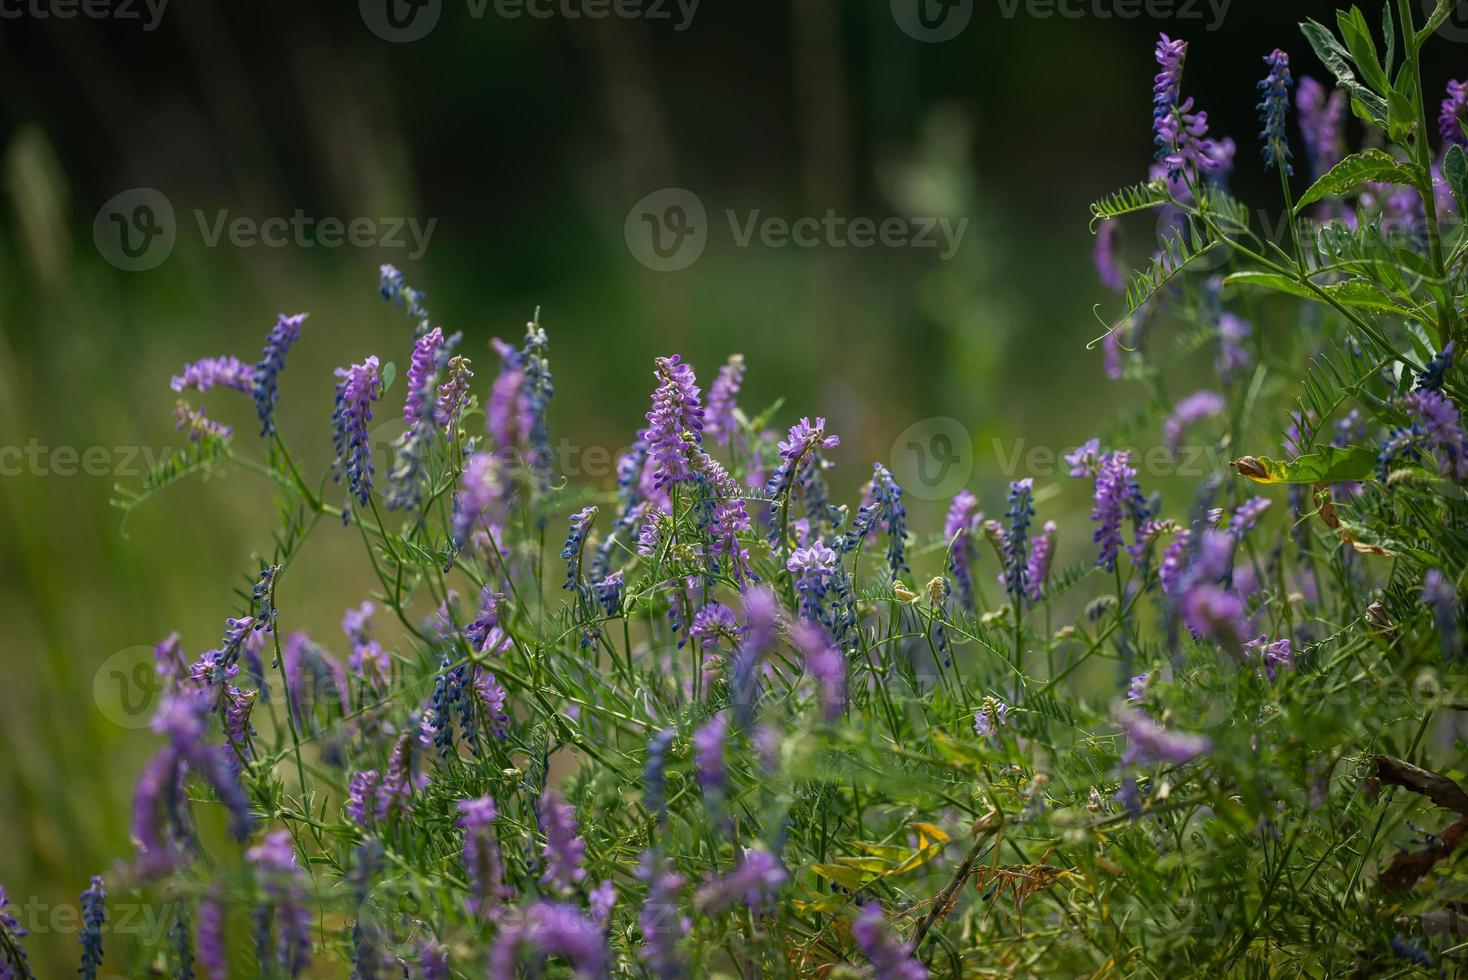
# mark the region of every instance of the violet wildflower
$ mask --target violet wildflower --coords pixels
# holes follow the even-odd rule
[[[12,904],[7,897],[4,887],[0,885],[0,977],[4,980],[35,980],[34,974],[30,968],[26,952],[20,941],[29,934],[9,908]]]
[[[666,772],[667,756],[675,737],[673,729],[663,729],[649,740],[647,751],[647,759],[644,770],[644,806],[659,822],[666,817]]]
[[[333,477],[339,481],[344,474],[347,479],[349,501],[343,512],[344,523],[349,519],[350,499],[354,495],[360,505],[366,506],[369,500],[374,471],[368,426],[373,419],[371,404],[379,399],[381,392],[378,357],[370,355],[362,364],[354,364],[348,369],[337,368],[336,375],[342,380],[337,384],[336,406],[332,419],[336,455],[333,464]]]
[[[1164,164],[1171,175],[1180,175],[1186,167],[1198,171],[1220,170],[1224,162],[1214,143],[1207,139],[1207,112],[1194,111],[1192,98],[1181,100],[1180,87],[1188,43],[1160,34],[1154,54],[1160,70],[1153,81],[1153,127],[1158,159]]]
[[[624,573],[620,570],[609,574],[592,586],[595,595],[607,616],[615,616],[621,611],[624,585]]]
[[[103,953],[101,929],[106,920],[105,904],[107,896],[103,880],[100,876],[92,876],[89,887],[81,894],[82,926],[79,941],[83,949],[79,972],[85,980],[96,980],[98,968],[103,960]]]
[[[715,601],[711,601],[700,609],[695,615],[689,631],[691,637],[699,640],[707,645],[717,645],[722,639],[732,643],[737,641],[740,631],[734,612],[726,606]]]
[[[872,963],[874,980],[928,980],[928,970],[916,957],[911,943],[905,943],[893,935],[883,916],[881,906],[873,901],[863,906],[859,915],[853,920],[851,928],[852,934],[863,954]]]
[[[181,373],[171,378],[170,387],[175,392],[180,392],[192,387],[202,393],[216,386],[247,392],[252,391],[254,367],[233,356],[222,356],[202,359],[182,366]]]
[[[762,847],[756,847],[745,852],[741,860],[728,875],[713,880],[699,889],[695,896],[695,906],[705,914],[716,915],[740,904],[752,909],[760,909],[772,900],[789,876],[778,858]]]
[[[614,883],[610,879],[606,879],[588,891],[588,903],[591,914],[591,921],[605,934],[610,925],[612,911],[615,906],[617,895]]]
[[[1033,540],[1025,577],[1027,595],[1032,602],[1039,602],[1043,599],[1044,588],[1049,576],[1053,555],[1057,526],[1054,521],[1046,521],[1042,528],[1042,533]]]
[[[1459,605],[1456,590],[1446,577],[1438,569],[1429,569],[1424,577],[1422,600],[1431,613],[1434,626],[1440,635],[1444,658],[1460,657],[1465,652],[1461,642]]]
[[[1456,404],[1447,396],[1436,389],[1424,388],[1408,394],[1404,400],[1409,413],[1425,435],[1426,442],[1437,452],[1439,472],[1458,481],[1468,480],[1468,451]]]
[[[553,452],[550,445],[548,410],[554,390],[548,355],[548,336],[535,320],[527,323],[521,362],[524,375],[520,424],[528,445],[531,468],[540,489],[544,490],[549,484]]]
[[[567,577],[563,587],[568,590],[576,590],[580,576],[582,556],[588,531],[598,512],[597,506],[588,506],[572,515],[570,519],[568,535],[560,556],[567,564]]]
[[[643,941],[643,956],[653,977],[657,980],[680,980],[687,975],[677,951],[677,939],[689,933],[692,924],[689,918],[679,914],[679,894],[687,881],[670,868],[668,863],[651,852],[645,852],[639,868],[639,876],[648,882],[648,891],[638,919]]]
[[[226,980],[228,973],[224,935],[225,911],[223,902],[217,893],[213,893],[200,901],[198,912],[198,959],[206,980]]]
[[[1158,762],[1174,765],[1186,764],[1208,751],[1212,744],[1205,737],[1168,731],[1142,713],[1123,708],[1117,710],[1117,720],[1128,737],[1128,744],[1122,758],[1122,765],[1145,765]]]
[[[1099,439],[1093,438],[1064,456],[1065,463],[1070,467],[1068,475],[1073,478],[1094,478],[1099,472],[1102,456]]]
[[[1288,637],[1271,642],[1266,635],[1261,635],[1244,644],[1247,657],[1258,660],[1258,671],[1271,682],[1275,681],[1278,670],[1283,667],[1293,667],[1293,657],[1292,642]]]
[[[426,299],[426,293],[407,286],[404,273],[389,264],[382,264],[380,268],[379,292],[383,299],[405,309],[408,316],[421,321],[426,321],[430,313],[423,304]]]
[[[1219,316],[1218,331],[1219,348],[1215,363],[1215,371],[1223,378],[1231,378],[1248,369],[1253,365],[1253,357],[1244,345],[1253,330],[1252,325],[1249,321],[1225,311]]]
[[[1248,628],[1243,601],[1235,593],[1205,582],[1193,586],[1182,598],[1182,612],[1185,623],[1198,636],[1213,640],[1237,655],[1242,652]]]
[[[834,645],[825,629],[816,623],[802,620],[791,627],[791,642],[804,657],[805,668],[816,683],[818,699],[823,709],[823,716],[827,722],[834,722],[844,714],[846,709],[846,662],[840,650]]]
[[[488,916],[504,895],[503,866],[498,844],[493,827],[499,813],[492,798],[486,796],[475,799],[458,801],[459,818],[458,825],[464,830],[463,863],[470,884],[471,896],[468,904],[471,913],[483,917]]]
[[[381,778],[379,772],[374,769],[355,771],[350,775],[346,812],[349,818],[360,827],[369,828],[376,818],[377,803],[381,789]]]
[[[662,547],[662,536],[663,524],[667,517],[666,513],[656,506],[648,506],[643,510],[638,528],[637,544],[636,549],[640,557],[649,558],[656,556]]]
[[[1299,124],[1313,179],[1317,179],[1343,159],[1345,152],[1344,128],[1347,107],[1345,92],[1338,90],[1328,91],[1321,83],[1309,76],[1301,76],[1296,95]]]
[[[262,884],[266,901],[257,914],[257,944],[261,967],[273,959],[268,955],[270,919],[274,919],[279,929],[275,942],[274,959],[281,971],[292,977],[298,976],[310,963],[312,947],[311,936],[311,913],[305,902],[305,879],[297,863],[289,832],[278,829],[268,834],[263,842],[247,850],[246,857]]]
[[[899,573],[908,568],[905,558],[906,524],[906,510],[902,502],[903,490],[895,481],[885,466],[877,462],[869,485],[873,500],[874,527],[880,526],[887,535],[887,561],[891,577],[894,581]]]
[[[499,932],[489,954],[489,976],[509,978],[516,975],[516,965],[522,949],[529,949],[540,959],[555,955],[563,957],[570,963],[577,977],[598,980],[605,976],[607,953],[602,930],[576,908],[567,904],[539,901],[530,905],[517,915],[507,916],[501,921]]]
[[[585,842],[579,835],[573,807],[554,790],[546,790],[541,799],[539,809],[541,826],[546,839],[542,852],[545,869],[540,879],[542,883],[569,890],[586,878],[586,871],[581,865],[585,850]]]
[[[1289,108],[1289,88],[1292,83],[1288,54],[1277,48],[1263,59],[1269,67],[1267,77],[1257,84],[1264,97],[1258,107],[1264,128],[1259,135],[1267,171],[1278,165],[1286,175],[1293,174],[1286,125]]]
[[[1455,341],[1449,341],[1428,363],[1414,386],[1415,390],[1432,390],[1441,391],[1445,382],[1447,372],[1451,369],[1455,358]]]
[[[765,488],[765,495],[768,499],[777,500],[789,492],[798,474],[819,466],[819,454],[821,449],[832,449],[839,445],[839,436],[825,434],[825,417],[817,417],[813,423],[808,417],[802,417],[798,422],[790,427],[786,439],[778,444],[780,463],[772,474]]]
[[[726,778],[725,765],[725,748],[728,726],[728,715],[721,712],[712,717],[693,734],[694,758],[699,785],[708,793],[717,794],[722,791]]]
[[[748,549],[739,541],[739,534],[750,530],[751,522],[744,500],[736,499],[717,504],[709,530],[710,539],[709,556],[716,561],[727,556],[734,581],[741,585],[759,579],[749,565]]]
[[[739,727],[746,727],[751,719],[758,695],[758,673],[763,658],[775,647],[777,636],[779,604],[772,590],[763,585],[746,590],[743,596],[746,627],[734,655],[730,681],[730,699],[735,709]]]
[[[262,424],[261,436],[271,436],[275,435],[274,409],[279,397],[279,376],[284,367],[287,354],[300,335],[306,314],[302,313],[289,316],[282,314],[268,336],[259,362],[255,365],[252,376],[252,391],[258,415]]]
[[[446,379],[439,385],[434,410],[434,423],[451,435],[460,414],[467,403],[469,395],[469,386],[474,376],[469,359],[461,355],[455,355],[448,360],[446,368]]]
[[[420,953],[419,966],[422,972],[423,980],[450,980],[450,971],[448,951],[442,944],[434,942],[425,942]]]
[[[474,532],[486,527],[490,529],[492,539],[496,528],[503,527],[508,517],[508,502],[510,489],[498,460],[491,453],[481,452],[472,456],[464,468],[455,502],[453,521],[453,539],[460,548],[469,543]]]
[[[1165,420],[1163,428],[1163,442],[1173,453],[1178,450],[1182,436],[1186,428],[1200,421],[1217,415],[1225,410],[1226,403],[1222,396],[1215,392],[1202,390],[1185,397],[1176,404],[1171,415]]]
[[[387,820],[392,813],[403,808],[412,791],[421,784],[426,784],[426,779],[414,775],[416,757],[415,748],[417,741],[414,734],[419,725],[410,716],[410,722],[397,741],[389,758],[389,768],[378,791],[376,818],[379,822]]]
[[[736,399],[741,388],[745,370],[745,363],[742,355],[734,353],[720,369],[717,377],[709,389],[708,402],[704,417],[704,429],[718,445],[727,446],[737,432]]]
[[[1241,540],[1252,530],[1256,527],[1259,520],[1272,503],[1269,499],[1256,496],[1251,498],[1237,508],[1232,515],[1229,527],[1236,539]]]
[[[976,557],[977,551],[973,534],[984,517],[978,510],[978,500],[969,490],[962,490],[953,498],[945,520],[944,537],[949,543],[946,558],[946,567],[957,585],[959,597],[964,607],[972,611],[976,609],[976,601],[972,575],[972,564]]]
[[[210,419],[201,410],[197,410],[180,398],[176,403],[174,413],[176,431],[186,432],[190,441],[195,442],[208,438],[223,440],[231,437],[233,431],[231,427]]]
[[[510,646],[510,638],[502,629],[500,623],[500,609],[505,599],[504,594],[495,591],[487,585],[481,590],[479,608],[476,617],[465,629],[465,636],[474,652],[482,654],[494,654],[501,653]]]
[[[689,481],[694,476],[689,461],[690,444],[696,445],[702,442],[703,416],[700,394],[692,368],[676,355],[656,358],[654,375],[660,383],[653,395],[651,410],[646,414],[648,425],[643,436],[648,446],[649,462],[652,467],[654,488],[661,489],[671,484]]]
[[[1104,455],[1096,471],[1093,499],[1092,519],[1098,525],[1092,539],[1101,546],[1097,565],[1109,571],[1114,570],[1122,541],[1121,529],[1125,513],[1125,505],[1137,472],[1130,464],[1130,452],[1119,450]]]
[[[1445,148],[1454,145],[1468,149],[1468,133],[1465,133],[1464,125],[1468,118],[1468,80],[1462,81],[1448,81],[1447,86],[1447,94],[1441,104],[1439,119],[1439,129]]]
[[[440,352],[444,347],[445,341],[442,329],[436,327],[423,334],[415,343],[406,377],[407,393],[404,408],[404,421],[410,427],[430,418],[429,400],[438,368],[437,360]]]
[[[1007,592],[1017,601],[1029,596],[1029,575],[1028,560],[1030,523],[1035,513],[1033,505],[1033,479],[1027,478],[1010,483],[1009,508],[1006,514],[1010,521],[1006,536],[1003,554],[1005,567],[1004,579]]]
[[[1144,672],[1130,678],[1130,682],[1126,697],[1127,701],[1135,703],[1145,700],[1151,679],[1151,672]]]
[[[808,547],[794,550],[787,561],[787,569],[796,576],[796,588],[801,598],[801,613],[813,619],[822,619],[821,601],[826,596],[839,559],[833,549],[818,541]]]
[[[1011,708],[1006,702],[996,697],[987,695],[974,715],[974,731],[980,738],[989,738],[996,735],[1000,729],[1006,726]]]
[[[164,686],[170,688],[176,687],[188,674],[188,663],[178,634],[175,630],[154,646],[155,671],[159,677],[163,679]]]
[[[1120,248],[1121,228],[1119,220],[1108,218],[1102,220],[1097,227],[1092,256],[1097,276],[1103,286],[1117,293],[1124,291],[1126,284],[1126,277],[1120,262]]]

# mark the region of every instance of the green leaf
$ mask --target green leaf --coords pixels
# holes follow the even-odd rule
[[[1368,447],[1321,447],[1315,452],[1290,461],[1282,461],[1264,457],[1245,456],[1230,463],[1239,474],[1257,483],[1269,485],[1330,483],[1371,480],[1375,473],[1376,453]]]
[[[382,393],[385,394],[392,386],[395,380],[397,371],[395,362],[388,362],[381,368]]]
[[[1225,285],[1238,285],[1270,289],[1315,302],[1328,303],[1329,298],[1344,306],[1375,311],[1405,317],[1417,316],[1415,311],[1404,306],[1383,292],[1370,280],[1358,277],[1320,286],[1317,292],[1304,283],[1281,274],[1253,271],[1245,271],[1225,277]]]
[[[1383,32],[1385,40],[1385,50],[1384,69],[1387,74],[1391,74],[1395,57],[1395,32],[1391,4],[1383,4]]]
[[[1371,149],[1346,157],[1312,185],[1299,200],[1294,211],[1297,215],[1306,207],[1326,197],[1342,195],[1365,181],[1404,184],[1422,190],[1427,187],[1425,175],[1420,166],[1400,161],[1380,149]]]
[[[1299,25],[1317,55],[1337,79],[1338,85],[1350,94],[1353,111],[1364,120],[1372,122],[1385,129],[1389,124],[1389,113],[1386,101],[1361,84],[1352,67],[1352,56],[1326,27],[1312,20],[1307,20]]]
[[[1367,84],[1378,93],[1386,94],[1391,88],[1386,73],[1379,62],[1374,43],[1364,16],[1358,7],[1352,6],[1349,11],[1337,11],[1337,22],[1353,62]]]
[[[1443,167],[1444,175],[1458,204],[1460,214],[1468,214],[1468,156],[1461,146],[1453,145],[1446,155]]]

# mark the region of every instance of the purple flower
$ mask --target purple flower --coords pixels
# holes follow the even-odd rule
[[[1240,654],[1249,631],[1243,600],[1235,593],[1203,581],[1189,589],[1182,598],[1182,613],[1185,623],[1197,636],[1213,640],[1235,654]]]
[[[1453,366],[1455,355],[1455,341],[1449,341],[1427,364],[1414,387],[1415,391],[1427,389],[1441,391],[1444,384],[1447,372]],[[1353,414],[1357,414],[1353,409]]]
[[[591,919],[604,934],[609,927],[612,910],[615,906],[617,897],[616,890],[613,881],[607,878],[588,892],[588,903],[591,913]]]
[[[472,914],[487,917],[505,894],[503,882],[503,866],[493,826],[498,814],[493,798],[485,796],[476,799],[460,800],[457,805],[460,815],[458,823],[465,833],[462,855],[463,864],[470,884],[471,896],[468,905]]]
[[[224,934],[225,908],[217,894],[212,894],[200,901],[198,912],[198,942],[199,962],[204,975],[210,980],[226,980],[228,972]]]
[[[1438,569],[1429,569],[1424,577],[1422,600],[1431,612],[1434,625],[1441,638],[1444,658],[1460,657],[1464,651],[1460,643],[1460,619],[1458,598],[1455,588]]]
[[[355,496],[360,506],[366,506],[369,500],[374,471],[368,426],[373,419],[371,404],[379,399],[381,392],[378,357],[370,355],[362,364],[354,364],[348,369],[337,368],[336,376],[342,380],[337,384],[336,405],[332,420],[336,455],[333,464],[333,477],[339,481],[344,473],[347,479],[349,501],[343,512],[344,523],[348,518],[351,497]]]
[[[20,940],[29,934],[14,914],[8,910],[12,903],[8,899],[4,887],[0,885],[0,980],[34,980],[34,975],[29,966],[26,953]]]
[[[495,529],[503,526],[507,518],[510,487],[497,459],[490,453],[480,452],[471,457],[462,473],[458,496],[455,501],[453,535],[455,543],[460,547],[467,545],[476,530],[488,527],[493,537]]]
[[[1272,503],[1269,499],[1255,496],[1249,499],[1235,510],[1230,521],[1230,530],[1237,540],[1242,540],[1247,533],[1255,528],[1259,520]]]
[[[1210,391],[1202,390],[1185,397],[1176,404],[1171,415],[1165,421],[1163,427],[1163,441],[1171,451],[1176,452],[1179,447],[1182,435],[1187,427],[1198,422],[1221,413],[1226,407],[1226,402],[1220,394]]]
[[[1127,735],[1128,743],[1121,761],[1123,765],[1145,765],[1158,762],[1174,765],[1186,764],[1209,750],[1211,743],[1205,737],[1168,731],[1141,712],[1120,708],[1116,712],[1116,719]]]
[[[972,576],[972,566],[977,550],[972,535],[984,517],[978,510],[978,500],[969,490],[962,490],[953,498],[945,520],[944,538],[949,542],[946,559],[946,566],[956,582],[960,599],[964,607],[970,610],[977,609]]]
[[[586,871],[581,866],[586,844],[579,835],[573,807],[564,801],[556,791],[547,789],[541,798],[539,810],[542,829],[547,839],[542,852],[545,863],[545,869],[540,880],[544,884],[550,884],[569,890],[586,878]]]
[[[728,722],[727,714],[719,712],[695,732],[693,737],[694,757],[699,785],[707,792],[719,792],[725,783],[725,744],[727,736]]]
[[[906,526],[906,510],[902,501],[903,491],[886,467],[879,463],[874,465],[873,477],[868,486],[873,500],[870,506],[870,528],[882,527],[887,537],[887,561],[891,577],[894,581],[899,573],[908,568],[905,558]],[[859,526],[863,523],[860,513],[854,523]],[[853,536],[848,531],[847,540]],[[867,512],[869,508],[863,507],[862,511]]]
[[[738,535],[751,529],[751,521],[743,499],[735,499],[716,504],[709,530],[710,538],[710,557],[716,561],[727,556],[732,576],[741,586],[748,582],[757,581],[757,577],[750,567],[748,550],[739,540]]]
[[[497,450],[505,451],[528,439],[531,421],[529,417],[528,400],[524,392],[526,378],[521,352],[496,337],[491,343],[500,356],[500,372],[492,386],[486,409],[487,429]]]
[[[892,934],[885,921],[880,904],[870,902],[863,906],[859,915],[853,920],[851,928],[852,934],[863,954],[872,963],[874,980],[927,980],[928,972],[924,965],[916,959],[912,945],[903,942]]]
[[[624,584],[624,573],[619,570],[609,574],[593,585],[593,590],[597,599],[601,604],[607,616],[616,616],[621,609]]]
[[[1171,176],[1178,176],[1186,168],[1202,171],[1214,171],[1222,168],[1226,154],[1208,138],[1207,112],[1193,112],[1193,99],[1181,100],[1180,88],[1187,47],[1186,41],[1175,41],[1161,33],[1155,49],[1155,57],[1160,69],[1154,80],[1153,95],[1153,128],[1158,160],[1162,162]]]
[[[193,409],[186,401],[179,399],[176,403],[174,413],[176,431],[187,432],[190,442],[197,442],[204,438],[227,439],[232,435],[233,428],[208,418],[202,411]]]
[[[1010,521],[1006,536],[1003,554],[1005,567],[1004,580],[1007,592],[1017,601],[1030,595],[1028,559],[1030,521],[1034,517],[1033,496],[1033,479],[1026,478],[1010,483],[1009,508],[1006,514]]]
[[[693,471],[689,464],[689,446],[702,444],[703,411],[693,370],[676,355],[656,358],[654,374],[660,384],[653,394],[651,410],[646,414],[648,425],[642,436],[648,447],[654,487],[658,489],[692,479]]]
[[[666,816],[666,799],[665,795],[667,755],[676,736],[672,729],[664,729],[652,737],[648,743],[647,758],[644,770],[644,804],[649,812],[660,821]]]
[[[710,387],[707,408],[704,415],[704,429],[720,446],[727,446],[737,432],[738,424],[735,414],[737,396],[741,388],[746,365],[742,355],[734,353],[720,369],[716,379]]]
[[[375,768],[353,772],[349,781],[349,789],[346,810],[348,817],[360,827],[369,828],[376,816],[377,803],[381,787],[381,776]]]
[[[1468,447],[1465,443],[1457,407],[1448,396],[1437,390],[1425,388],[1409,393],[1404,400],[1410,416],[1425,435],[1426,442],[1437,451],[1439,472],[1456,480],[1468,480]]]
[[[656,506],[648,506],[643,511],[638,529],[637,545],[636,550],[641,557],[654,558],[662,547],[662,532],[663,522],[667,517],[666,513]]]
[[[764,657],[776,646],[780,606],[772,590],[763,585],[746,590],[743,596],[746,627],[734,656],[730,679],[731,689],[730,695],[740,727],[746,727],[751,719],[758,693],[757,687],[759,667]]]
[[[1339,90],[1328,92],[1322,84],[1312,77],[1301,76],[1296,97],[1300,128],[1313,178],[1317,179],[1342,159],[1345,151],[1344,128],[1346,113],[1346,97],[1344,92]]]
[[[181,392],[186,388],[194,388],[202,393],[212,387],[219,386],[246,392],[252,391],[254,367],[233,356],[222,356],[203,359],[183,365],[180,374],[171,377],[170,386],[174,392]]]
[[[1147,691],[1151,678],[1150,671],[1131,677],[1126,699],[1130,702],[1140,702],[1145,700]]]
[[[413,289],[406,284],[404,273],[389,264],[382,264],[380,268],[379,292],[383,299],[404,308],[408,316],[425,322],[429,316],[429,312],[423,305],[427,293]]]
[[[687,975],[677,951],[677,939],[689,933],[692,924],[689,918],[679,914],[679,895],[687,881],[652,852],[645,852],[638,873],[648,884],[647,896],[639,914],[639,927],[642,933],[644,958],[653,976],[659,980],[680,980]]]
[[[275,960],[282,971],[292,977],[299,976],[310,964],[312,944],[311,937],[312,915],[305,902],[307,880],[297,865],[289,831],[279,830],[268,834],[262,843],[247,850],[246,857],[261,880],[267,900],[257,921],[261,927],[257,935],[260,965],[268,963],[269,924],[272,917],[280,929],[275,944]]]
[[[1230,378],[1250,368],[1253,363],[1253,357],[1243,345],[1252,332],[1252,323],[1227,311],[1220,315],[1218,326],[1219,349],[1215,364],[1215,370],[1221,377]]]
[[[568,535],[560,556],[567,564],[567,577],[563,587],[568,590],[576,590],[579,578],[582,555],[589,529],[598,512],[597,506],[588,506],[572,515],[570,519]]]
[[[605,975],[607,954],[603,931],[576,908],[567,904],[537,901],[517,914],[506,915],[501,921],[499,931],[489,954],[489,976],[509,978],[516,975],[516,964],[523,949],[531,950],[539,959],[558,954],[569,961],[577,977],[599,980]]]
[[[1265,79],[1257,84],[1264,97],[1258,107],[1264,128],[1260,134],[1266,170],[1271,170],[1278,164],[1286,174],[1293,174],[1286,125],[1289,108],[1289,88],[1292,83],[1288,54],[1277,48],[1263,59],[1270,69]]]
[[[821,601],[826,595],[835,572],[838,559],[835,550],[818,541],[807,547],[794,550],[787,561],[787,569],[796,576],[796,588],[801,598],[801,613],[813,619],[819,619],[821,615]]]
[[[708,645],[715,645],[722,641],[736,642],[740,632],[734,612],[726,606],[715,601],[711,601],[700,609],[695,615],[689,632],[691,637],[698,639]]]
[[[103,953],[101,929],[106,920],[105,904],[107,896],[103,880],[100,876],[92,876],[89,887],[81,894],[81,904],[83,924],[79,939],[83,949],[79,973],[87,980],[96,980],[97,970],[103,960]]]
[[[446,369],[447,377],[439,386],[434,411],[434,423],[451,435],[460,413],[467,403],[470,383],[474,376],[469,359],[463,356],[454,356],[448,360]]]
[[[1123,292],[1126,286],[1126,275],[1121,265],[1120,250],[1121,227],[1119,220],[1107,218],[1101,221],[1096,230],[1096,239],[1092,255],[1097,276],[1103,286],[1115,292]]]
[[[1245,643],[1246,656],[1258,660],[1260,672],[1271,682],[1275,680],[1278,669],[1282,667],[1293,667],[1293,655],[1291,639],[1285,638],[1272,642],[1263,634]]]
[[[448,951],[443,945],[433,942],[425,942],[420,953],[419,963],[422,974],[423,980],[450,980]]]
[[[1442,102],[1439,118],[1440,133],[1444,142],[1444,147],[1455,145],[1468,149],[1468,136],[1464,133],[1465,110],[1468,110],[1468,80],[1463,81],[1448,81],[1447,86],[1447,95]]]
[[[419,337],[414,346],[407,375],[407,393],[404,409],[404,421],[410,428],[429,418],[428,399],[432,391],[438,367],[438,356],[446,344],[441,328],[436,327]]]
[[[1073,478],[1093,478],[1097,476],[1100,468],[1102,456],[1099,439],[1092,438],[1071,452],[1065,455],[1064,460],[1070,468],[1068,475]]]
[[[839,436],[825,434],[826,418],[817,416],[813,424],[808,417],[802,417],[798,422],[790,427],[786,439],[777,444],[781,462],[772,474],[765,488],[765,496],[772,500],[777,500],[788,492],[798,471],[805,472],[819,466],[819,450],[834,448],[840,444]]]
[[[259,362],[255,365],[252,376],[252,391],[258,415],[262,424],[261,436],[273,436],[275,432],[273,413],[279,397],[279,376],[285,365],[285,359],[291,347],[299,337],[307,314],[302,313],[289,316],[280,313],[277,323],[268,336]]]
[[[826,629],[815,623],[803,620],[791,627],[791,641],[804,658],[806,670],[815,681],[825,720],[830,723],[840,718],[846,710],[846,662],[840,650],[832,643]]]
[[[1104,454],[1096,471],[1093,499],[1092,519],[1097,525],[1092,539],[1101,546],[1097,564],[1109,571],[1114,570],[1122,541],[1121,530],[1128,498],[1131,494],[1136,471],[1130,464],[1130,452],[1120,450]]]
[[[699,889],[695,896],[695,906],[704,914],[717,915],[738,904],[742,904],[752,909],[758,909],[772,899],[789,876],[779,859],[761,847],[746,851],[738,865],[728,875],[713,880]]]
[[[980,738],[987,738],[996,735],[999,729],[1006,726],[1011,706],[997,697],[990,696],[985,698],[980,707],[974,714],[974,731]]]
[[[1025,578],[1028,597],[1034,602],[1042,601],[1045,584],[1048,578],[1053,557],[1055,536],[1058,526],[1052,521],[1046,521],[1042,528],[1042,533],[1033,540]]]

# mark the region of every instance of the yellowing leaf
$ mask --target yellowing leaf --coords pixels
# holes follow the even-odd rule
[[[1341,447],[1321,446],[1315,452],[1290,461],[1274,460],[1268,457],[1243,456],[1231,463],[1240,475],[1260,484],[1306,484],[1331,483],[1369,480],[1375,475],[1376,455],[1372,450],[1362,447]]]

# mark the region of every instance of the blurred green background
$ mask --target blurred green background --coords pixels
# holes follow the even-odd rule
[[[35,6],[0,21],[0,445],[25,450],[0,479],[0,879],[34,931],[32,954],[42,977],[73,970],[76,933],[46,916],[130,851],[126,818],[135,774],[153,745],[132,673],[156,640],[177,628],[191,656],[212,645],[271,539],[271,487],[247,472],[171,486],[123,525],[112,487],[138,484],[145,461],[176,445],[168,378],[187,359],[230,352],[253,362],[278,311],[312,314],[283,378],[282,433],[316,475],[330,461],[331,368],[373,353],[406,366],[411,325],[376,296],[377,264],[394,262],[428,295],[435,322],[463,333],[483,391],[494,371],[490,336],[517,337],[536,305],[552,340],[554,437],[577,449],[624,447],[645,412],[654,355],[681,351],[708,381],[730,351],[747,355],[746,408],[787,398],[777,422],[823,413],[843,439],[832,489],[847,502],[904,429],[935,416],[962,420],[975,489],[993,512],[1014,473],[999,465],[1017,444],[1065,449],[1143,399],[1103,376],[1091,306],[1117,307],[1092,276],[1086,203],[1144,175],[1150,159],[1151,43],[1159,29],[1193,41],[1185,88],[1240,145],[1234,190],[1272,206],[1278,188],[1253,149],[1260,58],[1278,43],[1292,50],[1298,72],[1320,74],[1293,25],[1303,14],[1328,17],[1332,4],[1232,3],[1221,20],[1201,1],[1187,18],[1098,16],[1113,7],[1087,0],[1082,17],[1036,16],[1051,4],[978,3],[956,38],[931,44],[905,34],[887,0],[703,1],[689,21],[615,18],[511,17],[444,0],[436,28],[414,43],[389,43],[369,30],[373,5],[175,0],[156,22],[37,15]],[[738,247],[724,210],[768,216],[941,216],[968,219],[960,249],[946,262],[931,248]],[[436,219],[427,249],[209,245],[195,218],[290,216]],[[666,186],[690,189],[709,211],[709,247],[687,270],[659,273],[640,264],[623,237],[629,208]],[[309,584],[309,604],[286,613],[338,651],[340,612],[371,589],[354,533],[322,527],[292,578]],[[177,243],[156,268],[125,272],[106,261],[93,236],[94,218],[113,195],[141,186],[162,192],[176,215]],[[1061,520],[1064,560],[1088,548],[1088,489],[1042,473],[1042,517]],[[257,453],[252,406],[235,392],[217,391],[193,400],[236,428],[238,447]],[[913,527],[931,532],[944,504],[913,499]],[[1152,250],[1143,225],[1127,247],[1138,260]],[[92,473],[65,475],[91,449]]]

